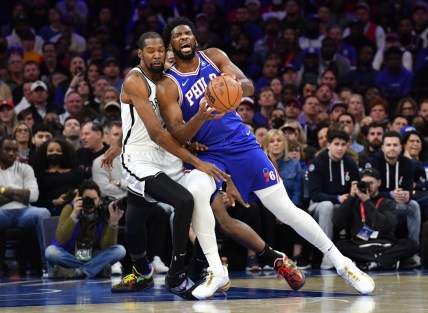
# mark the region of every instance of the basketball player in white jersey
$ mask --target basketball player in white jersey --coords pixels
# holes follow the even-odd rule
[[[153,200],[170,204],[175,210],[173,230],[173,254],[170,268],[165,279],[165,285],[172,292],[184,298],[193,283],[187,278],[184,263],[188,238],[188,233],[191,221],[200,242],[208,241],[216,247],[206,252],[208,260],[220,274],[222,278],[221,292],[227,290],[230,285],[227,270],[221,263],[217,248],[214,228],[215,220],[209,203],[202,205],[195,205],[200,194],[207,190],[218,181],[228,179],[227,175],[212,164],[201,161],[178,143],[163,127],[155,94],[155,82],[160,78],[165,62],[165,49],[162,38],[158,33],[150,32],[142,35],[138,41],[138,55],[141,60],[139,65],[131,70],[125,79],[121,92],[121,101],[123,130],[121,163],[128,183],[128,196],[126,216],[126,241],[133,264],[132,273],[124,277],[121,282],[111,288],[112,292],[126,292],[141,291],[153,287],[153,267],[148,261],[146,254],[147,243],[145,221],[147,215],[153,207]],[[185,175],[182,160],[194,165],[196,169]],[[189,188],[190,192],[182,186]]]
[[[207,234],[207,226],[213,227],[211,213],[199,213],[198,207],[206,208],[209,202],[210,195],[203,195],[200,191],[214,190],[215,188],[209,180],[207,175],[199,176],[191,181],[198,184],[190,184],[186,186],[192,193],[197,203],[192,222],[193,226],[198,235],[196,245],[201,245],[205,253],[193,253],[192,264],[188,269],[188,275],[195,281],[199,280],[201,271],[205,260],[204,254],[208,256],[209,268],[208,273],[214,277],[207,276],[204,284],[198,285],[193,289],[182,287],[170,290],[184,298],[208,299],[217,291],[225,290],[229,283],[217,255],[217,245],[214,235]],[[244,246],[257,252],[258,256],[265,262],[272,265],[286,257],[283,253],[274,250],[261,239],[259,235],[246,224],[229,216],[226,211],[221,197],[216,197],[212,205],[216,218],[219,222],[221,231]],[[121,100],[124,106],[123,116],[125,149],[121,160],[127,162],[133,140],[144,134],[139,140],[134,140],[135,143],[145,143],[149,136],[150,126],[139,121],[133,130],[130,125],[134,125],[137,114],[131,105],[129,108],[124,96],[127,89],[123,88]],[[148,80],[140,85],[151,88],[145,91],[145,98],[150,94],[153,107],[157,109],[157,103],[154,97],[154,84],[158,75],[151,75],[152,68],[147,66],[148,59],[133,69],[136,80]],[[275,268],[279,275],[284,278],[292,289],[299,290],[304,284],[304,274],[292,264],[286,262]],[[113,292],[120,292],[144,290],[139,284],[135,285],[135,281],[141,279],[136,268],[134,273],[125,278],[121,284],[113,288]],[[162,171],[176,178],[181,176],[182,163],[171,157],[172,161],[163,166],[156,167],[155,171]],[[103,157],[102,163],[104,167],[111,167],[111,162],[121,151],[120,144],[111,146],[107,153]],[[204,120],[220,118],[222,115],[211,116],[212,109],[201,107],[201,116]],[[137,193],[141,193],[139,181],[131,173],[126,173],[130,186],[137,187]],[[233,202],[238,200],[243,206],[248,206],[234,188],[230,194]],[[154,159],[146,162],[143,168],[148,167],[151,172],[154,167]],[[134,171],[138,171],[141,162],[136,162],[134,155],[132,163]],[[139,225],[143,218],[134,219],[126,225],[134,222]],[[146,43],[146,49],[142,46],[142,52],[154,48]],[[158,151],[155,144],[151,142],[152,151]],[[129,141],[129,129],[134,136]],[[140,127],[139,133],[135,135],[135,128]],[[145,268],[148,273],[147,261],[145,261]],[[161,120],[159,114],[155,110],[157,118]],[[131,235],[130,240],[135,237]],[[150,111],[154,110],[150,106]],[[144,98],[143,94],[140,98]],[[155,199],[159,200],[159,196]]]

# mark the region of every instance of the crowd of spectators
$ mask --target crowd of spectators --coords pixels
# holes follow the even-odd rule
[[[102,196],[123,197],[126,193],[126,183],[118,170],[110,173],[98,169],[101,156],[116,133],[121,131],[119,94],[124,76],[139,62],[136,45],[137,38],[146,31],[162,32],[166,23],[175,16],[187,16],[195,23],[198,46],[201,50],[213,47],[223,49],[230,58],[255,84],[254,97],[244,97],[237,111],[275,164],[294,203],[314,216],[333,241],[347,235],[334,227],[332,220],[335,209],[349,197],[352,180],[359,180],[359,172],[368,167],[380,167],[381,183],[378,191],[385,197],[396,201],[399,208],[396,229],[397,237],[409,237],[419,245],[422,227],[428,228],[428,190],[428,153],[426,147],[428,136],[428,2],[412,0],[353,1],[337,0],[315,1],[280,0],[206,0],[192,1],[142,0],[106,1],[72,0],[23,0],[4,3],[0,15],[0,137],[13,138],[17,143],[17,161],[30,165],[37,180],[39,195],[33,205],[48,209],[51,215],[61,215],[64,193],[79,186],[85,179],[92,178],[100,187]],[[296,234],[290,234],[294,249],[288,252],[300,266],[317,263],[317,259]],[[256,226],[271,246],[276,247],[275,239],[286,227],[267,217],[268,223]],[[410,267],[421,265],[417,254],[403,263]],[[248,252],[250,268],[259,268],[252,253]],[[346,141],[346,154],[342,153],[339,142]],[[169,258],[164,250],[151,255]],[[265,216],[262,206],[258,204],[259,216]],[[60,153],[54,152],[53,146],[60,147]]]

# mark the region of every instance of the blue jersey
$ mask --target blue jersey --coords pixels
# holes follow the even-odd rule
[[[207,146],[208,150],[198,153],[199,159],[215,164],[221,169],[231,175],[234,182],[245,201],[257,199],[249,197],[252,191],[263,189],[281,181],[274,167],[257,142],[255,137],[236,112],[236,111],[226,113],[221,119],[206,121],[192,140],[199,142]],[[195,71],[187,73],[180,72],[176,69],[175,64],[166,71],[165,75],[174,81],[178,88],[179,94],[178,102],[181,108],[184,121],[188,121],[198,112],[200,102],[205,95],[205,89],[210,81],[221,73],[217,66],[202,52],[198,50],[199,64]]]

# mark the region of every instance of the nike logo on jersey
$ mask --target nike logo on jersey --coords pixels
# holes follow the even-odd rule
[[[187,83],[189,79],[189,78],[184,82],[182,84],[183,88]]]
[[[249,129],[246,133],[247,137],[249,135],[251,131]]]

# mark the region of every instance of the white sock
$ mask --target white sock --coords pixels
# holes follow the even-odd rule
[[[265,207],[269,210],[282,222],[290,226],[301,236],[316,247],[331,260],[335,267],[342,266],[345,261],[344,257],[332,242],[322,230],[317,222],[306,212],[295,206],[290,199],[283,185],[276,185],[255,192]]]
[[[189,175],[186,186],[193,196],[195,204],[192,219],[192,225],[202,249],[207,259],[209,265],[211,269],[216,276],[224,276],[224,271],[218,251],[217,241],[215,231],[215,218],[210,203],[210,198],[216,188],[214,180],[207,174],[197,170],[193,170]]]

